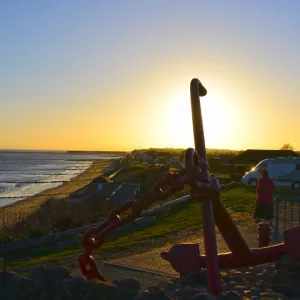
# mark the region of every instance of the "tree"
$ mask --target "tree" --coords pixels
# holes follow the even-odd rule
[[[283,145],[280,149],[281,150],[294,150],[294,148],[291,144],[287,143]]]

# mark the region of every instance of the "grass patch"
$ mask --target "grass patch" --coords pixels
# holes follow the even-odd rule
[[[125,232],[115,233],[107,237],[100,250],[94,252],[99,254],[104,258],[121,255],[122,256],[151,250],[153,248],[162,246],[163,242],[170,241],[174,242],[178,232],[188,230],[192,232],[201,228],[202,223],[201,204],[192,200],[169,208],[167,208],[160,212],[155,214],[156,222],[151,225],[145,226],[136,230],[128,230]],[[256,193],[255,188],[247,186],[239,186],[233,189],[222,191],[221,196],[222,201],[233,219],[238,224],[244,224],[253,218],[253,214],[255,207]],[[80,246],[75,246],[67,250],[56,251],[55,249],[43,248],[36,249],[27,254],[26,261],[22,261],[16,257],[12,257],[8,261],[11,267],[19,265],[44,263],[48,261],[59,261],[63,264],[64,260],[71,255],[77,255],[84,250]],[[281,187],[276,189],[276,195],[281,195],[299,197],[299,193],[288,188]]]

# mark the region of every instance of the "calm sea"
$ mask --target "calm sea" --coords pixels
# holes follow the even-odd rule
[[[61,152],[0,152],[0,208],[24,199],[47,189],[55,187],[77,175],[85,170],[91,165],[94,160],[105,159],[114,159],[118,157],[92,154],[73,154]]]

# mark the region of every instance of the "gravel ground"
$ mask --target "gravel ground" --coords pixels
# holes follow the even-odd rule
[[[15,300],[32,300],[37,299],[50,300],[97,300],[102,299],[155,300],[228,300],[241,299],[245,300],[264,299],[280,299],[284,300],[295,299],[300,299],[299,278],[290,283],[284,282],[282,276],[287,277],[285,272],[296,264],[293,259],[287,257],[277,262],[277,268],[275,263],[237,270],[229,270],[221,272],[222,296],[216,297],[209,295],[208,291],[206,270],[189,274],[180,278],[174,279],[161,276],[148,274],[141,272],[114,267],[105,268],[107,278],[113,283],[100,281],[90,282],[85,280],[78,276],[72,276],[67,269],[60,267],[43,268],[39,267],[32,270],[31,274],[25,277],[9,272],[0,272],[0,299]],[[288,295],[273,291],[272,287]],[[117,275],[118,279],[114,280]]]
[[[172,269],[169,262],[165,261],[160,256],[161,251],[168,251],[174,244],[168,244],[163,247],[155,249],[155,250],[143,253],[125,257],[114,259],[109,261],[109,263],[125,266],[132,267],[154,272],[159,272],[174,275],[178,275],[178,273]],[[257,240],[256,225],[253,221],[253,223],[245,225],[239,226],[239,229],[243,234],[248,244],[252,248],[257,248]],[[182,237],[180,243],[195,243],[199,244],[200,248],[200,253],[203,254],[205,253],[204,248],[204,244],[202,231],[199,231],[199,233],[192,236],[190,236],[187,231],[186,234],[181,233]],[[220,233],[217,230],[216,235],[217,244],[219,253],[224,252],[228,252],[229,250]]]
[[[279,264],[271,263],[258,266],[240,269],[225,270],[221,270],[221,279],[222,289],[224,297],[216,298],[208,295],[207,277],[205,270],[179,278],[177,273],[172,269],[169,263],[160,258],[160,253],[171,248],[174,244],[168,244],[163,247],[144,253],[111,260],[99,265],[100,270],[108,281],[122,281],[132,283],[138,281],[141,289],[150,291],[152,296],[148,299],[176,299],[180,300],[217,299],[282,299],[286,300],[293,299],[300,299],[298,295],[293,295],[293,291],[299,286],[300,290],[300,272],[299,275],[299,284],[296,277],[289,277],[291,273],[295,263],[288,258],[283,261],[278,269]],[[248,244],[252,248],[257,247],[257,240],[256,225],[254,222],[250,224],[239,226],[240,231],[242,232]],[[203,236],[201,230],[192,236],[187,232],[180,232],[180,243],[199,243],[201,253],[204,253],[203,244]],[[71,257],[64,261],[64,265],[70,272],[74,276],[81,276],[77,263]],[[229,250],[218,230],[216,234],[218,248],[218,252],[226,252]],[[35,266],[31,265],[18,268],[15,271],[25,274],[30,273]],[[53,266],[57,262],[47,262],[47,266]],[[96,260],[100,260],[101,252],[95,256]],[[278,293],[286,290],[289,296]],[[272,289],[277,285],[277,293]]]

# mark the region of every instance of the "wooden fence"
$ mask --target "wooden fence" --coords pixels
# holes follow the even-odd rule
[[[53,231],[51,235],[46,236],[38,238],[27,239],[20,241],[11,243],[7,243],[0,245],[0,256],[3,256],[26,249],[49,246],[55,246],[57,250],[68,248],[80,244],[82,239],[82,234],[86,232],[90,228],[99,226],[103,220],[101,222],[92,224],[61,232],[57,229]],[[188,195],[172,201],[166,203],[152,209],[146,210],[141,213],[141,218],[138,219],[122,227],[116,229],[115,232],[124,231],[132,229],[137,229],[145,225],[149,225],[154,223],[155,221],[154,215],[158,212],[171,206],[177,205],[184,202],[188,201],[192,198]]]

